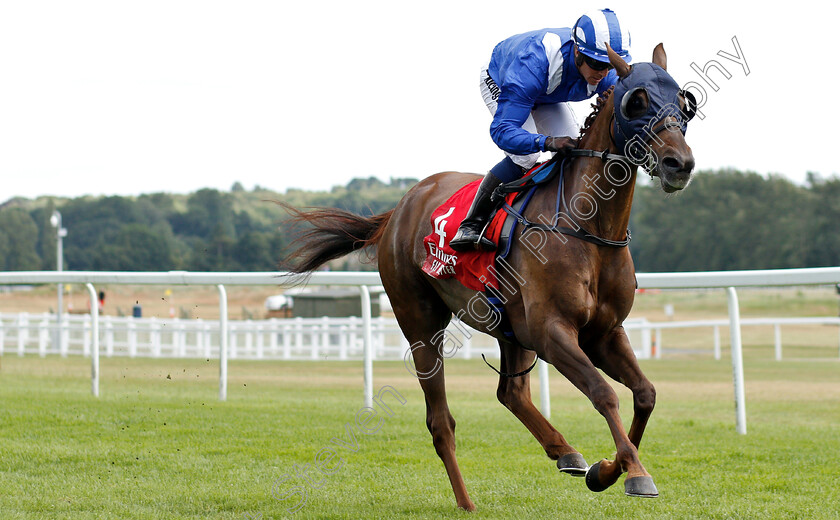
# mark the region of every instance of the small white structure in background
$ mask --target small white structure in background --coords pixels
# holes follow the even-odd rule
[[[297,295],[312,292],[313,289],[301,287],[296,287],[286,290],[284,293],[267,297],[264,304],[268,317],[291,317],[294,306],[294,297]]]
[[[362,312],[359,301],[361,290],[357,287],[334,287],[326,286],[315,290],[301,287],[291,288],[283,293],[266,298],[264,305],[266,309],[268,318],[288,318],[297,317],[310,318],[326,316],[335,317],[361,317]],[[369,287],[368,291],[374,299],[372,303],[372,311],[374,316],[381,316],[382,302],[386,304],[385,309],[390,312],[391,308],[390,303],[384,293],[384,287],[377,285]]]
[[[292,308],[293,297],[283,294],[269,296],[264,302],[264,306],[267,311],[274,311],[281,310],[285,308]]]

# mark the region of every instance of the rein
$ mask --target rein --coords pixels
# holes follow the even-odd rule
[[[601,152],[588,149],[572,149],[564,155],[567,157],[589,157],[598,158],[605,162],[612,160],[617,160],[632,164],[624,155],[609,153],[608,149]]]
[[[631,234],[628,228],[625,240],[611,240],[599,237],[588,232],[576,221],[570,213],[563,195],[564,185],[564,179],[563,172],[567,158],[582,157],[600,158],[604,162],[611,160],[618,160],[629,163],[630,161],[624,155],[610,154],[608,149],[601,152],[588,149],[573,149],[562,156],[558,154],[548,161],[545,167],[551,167],[551,174],[541,182],[546,182],[555,176],[560,175],[557,200],[557,210],[562,200],[564,214],[577,228],[558,227],[555,219],[551,226],[540,223],[535,223],[530,221],[508,204],[504,204],[503,209],[527,229],[536,229],[568,235],[600,246],[621,248],[628,246],[631,240]],[[528,178],[524,183],[519,180],[500,185],[493,194],[493,200],[503,199],[509,193],[535,189],[540,184]],[[558,170],[558,161],[560,161]]]

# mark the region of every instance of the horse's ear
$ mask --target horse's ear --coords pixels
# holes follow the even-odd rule
[[[653,52],[653,57],[652,62],[657,65],[661,67],[663,70],[667,70],[667,59],[663,44],[659,43],[655,48]]]
[[[623,78],[629,74],[631,70],[631,66],[626,63],[610,46],[609,43],[606,43],[607,51],[610,62],[613,67],[614,67],[619,78]]]

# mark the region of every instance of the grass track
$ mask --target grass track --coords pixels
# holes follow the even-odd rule
[[[450,407],[457,421],[458,458],[477,511],[471,515],[455,509],[451,489],[425,426],[422,391],[400,362],[376,362],[374,388],[391,385],[407,400],[404,407],[389,400],[394,412],[372,436],[355,433],[359,451],[338,450],[342,464],[332,475],[324,476],[317,490],[295,476],[277,486],[282,493],[296,486],[307,489],[306,503],[295,515],[286,511],[300,496],[281,501],[272,496],[272,483],[313,460],[333,437],[347,438],[345,427],[362,405],[361,366],[352,362],[231,362],[228,402],[217,401],[217,361],[195,360],[102,359],[101,398],[90,396],[89,361],[79,358],[2,357],[0,379],[3,412],[0,427],[0,519],[232,518],[463,518],[840,518],[840,361],[771,361],[765,351],[746,360],[748,436],[735,434],[730,364],[704,356],[643,362],[643,368],[658,389],[658,404],[642,445],[641,457],[662,495],[654,501],[623,496],[623,480],[600,495],[587,491],[583,481],[559,474],[524,427],[495,400],[496,377],[480,360],[447,362]],[[555,372],[551,376],[552,422],[591,464],[615,452],[605,422],[578,391]],[[629,424],[632,407],[629,392],[618,386],[625,424]]]

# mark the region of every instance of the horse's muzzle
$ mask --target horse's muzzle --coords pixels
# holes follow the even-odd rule
[[[692,153],[680,153],[675,151],[671,151],[663,156],[658,165],[658,173],[664,190],[669,193],[678,190],[684,189],[690,182],[692,172],[695,166],[695,161]]]

